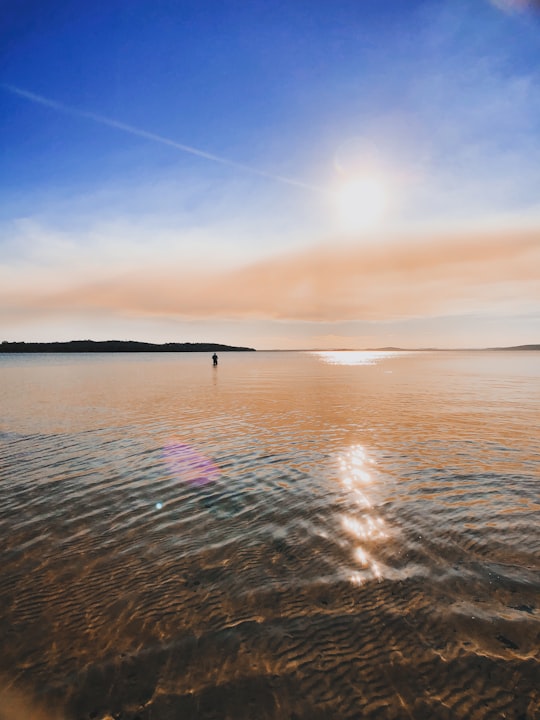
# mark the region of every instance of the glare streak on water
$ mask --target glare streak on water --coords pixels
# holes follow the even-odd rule
[[[539,586],[540,366],[538,353],[342,353],[224,353],[217,369],[201,354],[148,355],[0,356],[0,530],[2,534],[0,590],[1,685],[8,687],[10,702],[37,703],[52,717],[57,707],[66,718],[216,718],[536,718],[538,709]]]

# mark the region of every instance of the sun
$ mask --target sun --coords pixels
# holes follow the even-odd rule
[[[384,182],[376,176],[363,176],[345,181],[336,192],[335,198],[339,224],[342,230],[349,233],[374,228],[381,222],[388,204],[388,193]]]

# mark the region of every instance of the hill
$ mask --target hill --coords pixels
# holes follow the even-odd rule
[[[91,353],[98,352],[102,353],[113,352],[202,352],[255,351],[254,348],[230,346],[216,343],[172,343],[158,344],[134,341],[120,341],[116,340],[104,341],[81,340],[77,341],[40,343],[36,342],[9,342],[5,341],[0,344],[0,353]]]

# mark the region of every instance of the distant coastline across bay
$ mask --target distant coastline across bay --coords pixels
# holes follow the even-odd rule
[[[63,342],[9,342],[5,341],[0,344],[0,353],[114,353],[123,352],[127,353],[144,352],[220,352],[240,351],[255,352],[255,348],[232,346],[214,343],[169,343],[159,344],[135,341],[120,341],[114,340],[106,341],[78,340]]]
[[[469,352],[502,351],[536,351],[540,350],[540,344],[527,344],[525,345],[497,347],[475,348],[410,348],[403,348],[393,347],[377,348],[372,350],[379,351],[391,351],[402,352],[413,351],[417,352],[422,351],[453,352],[451,351],[460,352],[464,351]]]
[[[388,346],[384,347],[356,348],[312,348],[308,350],[300,348],[292,349],[267,349],[266,352],[281,352],[285,353],[290,352],[401,352],[405,353],[409,352],[481,352],[504,351],[540,351],[540,344],[528,344],[524,345],[497,347],[473,348],[450,348],[428,347],[413,347],[409,348]]]

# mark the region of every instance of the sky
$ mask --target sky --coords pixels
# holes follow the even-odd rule
[[[133,0],[2,0],[0,43],[0,340],[134,339],[155,342],[214,342],[268,349],[403,347],[490,347],[540,342],[540,3],[527,0]]]

